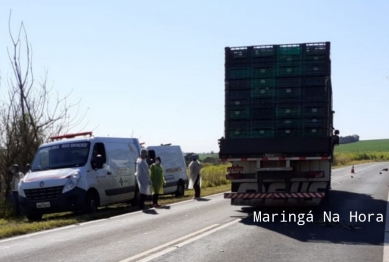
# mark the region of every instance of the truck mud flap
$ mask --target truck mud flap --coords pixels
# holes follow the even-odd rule
[[[324,198],[326,193],[322,192],[312,192],[310,193],[224,193],[224,198],[227,199],[277,199],[298,198]]]

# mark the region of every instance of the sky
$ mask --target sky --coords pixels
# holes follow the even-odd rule
[[[81,101],[80,112],[86,114],[82,123],[73,128],[70,132],[91,131],[96,136],[136,137],[147,145],[158,145],[165,142],[180,145],[184,152],[219,152],[217,139],[224,135],[224,47],[320,42],[331,41],[331,60],[334,120],[334,127],[340,130],[340,136],[358,134],[361,140],[389,138],[389,122],[387,118],[389,91],[389,20],[387,16],[389,1],[383,0],[368,1],[342,0],[280,0],[264,1],[260,0],[218,1],[201,0],[185,1],[173,0],[157,1],[85,1],[1,0],[0,5],[0,92],[7,89],[7,82],[12,73],[7,50],[12,47],[8,26],[9,16],[12,11],[10,28],[13,34],[17,34],[21,21],[24,23],[33,52],[33,67],[35,79],[39,79],[47,73],[49,85],[63,97],[70,92],[69,102]]]

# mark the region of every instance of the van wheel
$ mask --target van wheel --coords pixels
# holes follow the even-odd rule
[[[84,208],[84,212],[87,213],[94,213],[97,211],[98,203],[98,199],[96,193],[92,192],[88,192],[85,199]]]
[[[133,206],[139,206],[140,198],[140,194],[138,189],[137,187],[134,195],[134,197],[130,202],[132,207]]]
[[[185,186],[183,181],[181,179],[178,183],[177,188],[177,190],[175,194],[176,197],[180,197],[184,196],[185,190]]]
[[[34,222],[43,220],[42,219],[42,214],[40,213],[30,213],[26,215],[26,216],[29,221],[30,222]]]

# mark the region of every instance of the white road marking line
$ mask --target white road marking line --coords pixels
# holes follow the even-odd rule
[[[78,223],[77,225],[81,226],[86,225],[87,225],[100,222],[105,220],[109,220],[111,218],[103,218],[101,219],[88,221],[86,222]]]
[[[388,193],[387,200],[386,213],[385,228],[384,237],[383,258],[383,262],[389,262],[389,191]]]
[[[62,230],[77,226],[77,224],[73,224],[75,225],[70,225],[58,228],[56,228],[48,230],[41,231],[34,233],[30,233],[30,234],[13,237],[2,240],[0,240],[0,244],[2,243],[11,241],[19,239],[32,237],[37,235],[44,234],[48,233]]]
[[[174,250],[190,243],[197,240],[209,235],[224,228],[229,226],[241,220],[242,219],[237,219],[224,224],[219,226],[199,235],[195,236],[180,243],[179,243],[173,247],[170,247],[157,253],[143,259],[138,262],[145,262],[150,261]]]
[[[127,262],[132,261],[139,258],[147,255],[156,251],[172,245],[178,242],[182,241],[186,239],[194,236],[203,232],[219,226],[219,224],[215,224],[213,225],[212,225],[187,235],[174,240],[161,245],[154,248],[150,249],[138,254],[120,261],[121,262]]]

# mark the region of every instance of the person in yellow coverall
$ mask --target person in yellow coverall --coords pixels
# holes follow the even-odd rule
[[[150,166],[150,177],[152,182],[153,200],[153,207],[157,207],[161,206],[158,203],[159,195],[163,193],[163,186],[167,184],[166,183],[164,176],[163,166],[161,164],[161,159],[158,155],[155,159],[155,163]]]

